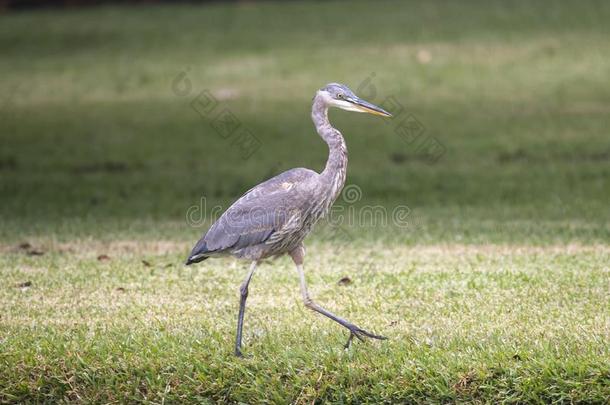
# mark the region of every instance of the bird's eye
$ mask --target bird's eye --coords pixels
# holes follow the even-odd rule
[[[344,97],[344,95],[340,93],[340,95],[339,93],[337,97],[340,99],[343,99]]]

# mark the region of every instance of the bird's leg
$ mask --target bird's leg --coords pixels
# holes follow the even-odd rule
[[[248,294],[248,287],[251,279],[255,271],[258,261],[253,261],[251,265],[247,276],[242,283],[240,287],[240,303],[237,328],[235,348],[235,356],[242,357],[241,349],[242,335],[243,324],[246,302]]]
[[[345,345],[345,349],[349,348],[354,337],[358,338],[359,340],[363,341],[365,337],[382,340],[388,339],[386,337],[374,334],[367,331],[328,311],[317,304],[311,299],[308,292],[303,269],[304,248],[301,246],[291,252],[290,254],[296,266],[300,279],[300,286],[302,296],[305,306],[333,320],[349,330],[350,331],[350,335],[346,344]]]
[[[350,348],[352,340],[355,335],[350,330],[350,333],[347,341],[344,347],[346,350]]]

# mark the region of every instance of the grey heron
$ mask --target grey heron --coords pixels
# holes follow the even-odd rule
[[[187,265],[200,262],[210,257],[227,255],[251,261],[248,273],[240,287],[240,302],[234,354],[241,356],[242,329],[249,284],[259,262],[265,258],[288,254],[294,262],[300,279],[300,289],[305,306],[333,320],[348,329],[350,333],[345,348],[349,347],[354,337],[361,340],[365,338],[386,339],[382,336],[371,333],[328,311],[314,302],[308,292],[303,267],[305,252],[303,241],[317,221],[327,213],[341,192],[346,178],[348,155],[345,141],[341,133],[330,124],[328,117],[329,106],[349,111],[361,112],[390,117],[390,113],[356,96],[346,85],[331,83],[316,92],[313,102],[311,116],[318,133],[329,147],[329,155],[324,170],[320,173],[304,168],[295,168],[282,173],[252,188],[227,209],[197,243],[186,261]]]

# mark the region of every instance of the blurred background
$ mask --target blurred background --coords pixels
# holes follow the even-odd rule
[[[608,299],[610,246],[610,1],[442,0],[165,2],[0,0],[0,403],[473,403],[609,403],[610,321]],[[314,93],[329,82],[345,83],[360,96],[395,113],[393,120],[332,109],[329,120],[344,134],[350,152],[346,191],[334,206],[350,222],[320,221],[307,240],[306,278],[312,295],[321,305],[364,328],[390,338],[383,342],[355,342],[350,352],[342,349],[348,334],[303,307],[293,263],[288,257],[262,263],[251,285],[244,334],[245,360],[232,357],[239,289],[247,264],[230,259],[209,260],[199,266],[183,266],[189,250],[218,214],[253,185],[296,166],[322,171],[329,152],[309,118]]]
[[[347,184],[357,185],[362,193],[355,205],[409,206],[414,225],[407,228],[378,228],[353,234],[405,243],[449,242],[516,242],[520,243],[603,242],[609,241],[610,117],[610,24],[610,4],[603,1],[569,2],[491,1],[446,2],[427,1],[163,2],[0,1],[0,237],[9,242],[29,236],[115,238],[120,237],[193,239],[207,227],[204,220],[195,226],[184,219],[190,207],[200,206],[202,212],[228,204],[256,183],[295,166],[323,170],[328,150],[315,132],[309,116],[312,95],[328,82],[344,82],[363,97],[401,113],[387,122],[371,116],[332,111],[331,121],[346,137],[350,154]]]

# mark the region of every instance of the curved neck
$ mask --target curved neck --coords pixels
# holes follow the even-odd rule
[[[325,168],[321,174],[331,187],[332,201],[336,198],[344,185],[347,171],[348,154],[346,145],[342,134],[336,129],[332,127],[328,119],[328,107],[326,102],[320,94],[317,94],[313,100],[312,113],[312,119],[318,133],[327,144],[329,148],[329,156]]]

